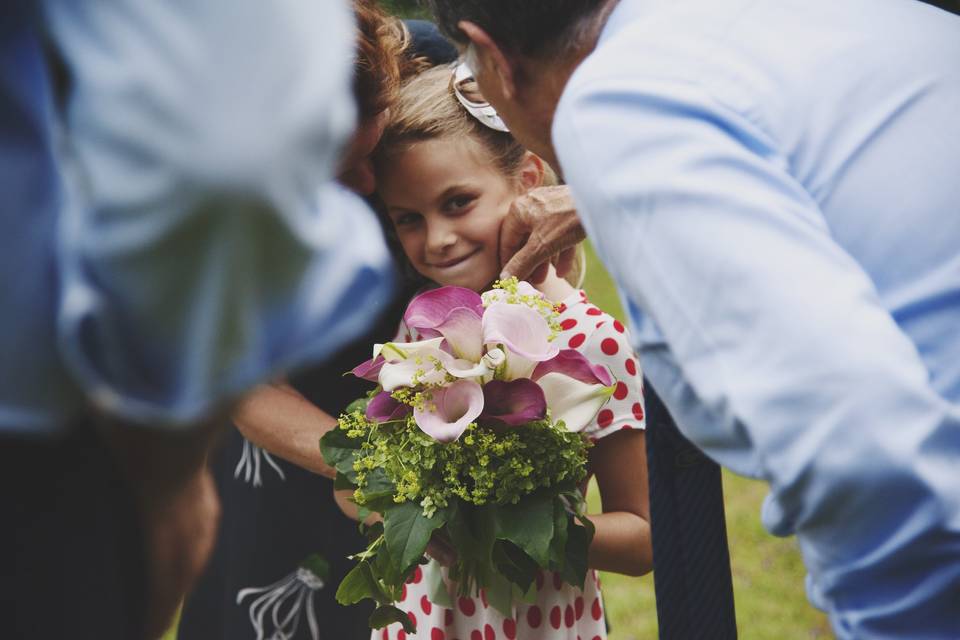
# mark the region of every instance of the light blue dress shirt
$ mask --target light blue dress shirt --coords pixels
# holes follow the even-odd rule
[[[960,638],[960,18],[910,0],[621,0],[594,51],[574,73],[560,101],[552,133],[562,170],[578,201],[586,228],[626,298],[645,371],[686,435],[724,466],[767,481],[771,489],[762,514],[765,525],[777,535],[797,535],[809,574],[807,584],[810,601],[828,611],[839,638]]]
[[[212,0],[82,2],[50,0],[42,4],[42,25],[67,64],[72,83],[62,112],[52,109],[51,83],[37,47],[38,29],[28,3],[12,3],[2,10],[0,88],[0,218],[5,232],[0,236],[0,433],[44,434],[61,430],[87,402],[129,421],[185,426],[267,376],[323,357],[365,328],[388,295],[390,260],[377,221],[361,200],[330,183],[340,149],[353,129],[355,115],[351,91],[353,28],[347,3],[243,0],[228,5]]]

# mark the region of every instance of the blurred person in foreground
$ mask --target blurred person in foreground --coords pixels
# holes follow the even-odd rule
[[[256,2],[178,2],[155,5],[123,0],[102,3],[8,2],[0,12],[0,178],[5,196],[0,211],[5,230],[0,251],[0,288],[5,311],[0,328],[0,470],[6,523],[0,539],[5,566],[0,591],[6,638],[145,638],[163,633],[182,595],[200,571],[213,543],[219,506],[204,459],[234,399],[251,386],[284,370],[323,358],[366,327],[389,287],[389,258],[375,218],[358,198],[331,182],[341,150],[356,124],[351,92],[351,17],[344,3]]]
[[[461,47],[486,98],[520,141],[559,169],[575,195],[586,231],[622,290],[648,377],[686,436],[723,465],[739,473],[766,480],[771,488],[761,517],[774,535],[797,535],[808,573],[807,590],[810,602],[827,611],[840,638],[960,638],[960,496],[956,471],[960,457],[960,188],[953,174],[960,161],[960,67],[960,18],[913,0],[761,3],[733,0],[717,2],[430,0],[440,28]],[[506,272],[523,276],[584,233],[574,213],[520,212],[504,226],[501,243]]]

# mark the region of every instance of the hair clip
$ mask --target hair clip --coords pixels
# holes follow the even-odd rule
[[[502,120],[493,107],[482,96],[477,88],[475,88],[476,82],[472,71],[465,61],[459,61],[454,67],[452,77],[452,85],[455,96],[462,106],[473,116],[484,125],[495,130],[509,133],[509,129]],[[469,87],[472,83],[473,87]]]

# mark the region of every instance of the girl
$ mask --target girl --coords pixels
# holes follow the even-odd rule
[[[469,78],[458,77],[455,85],[448,68],[438,68],[422,73],[403,86],[373,160],[384,214],[402,255],[417,274],[438,285],[457,285],[480,291],[487,289],[499,274],[498,238],[500,225],[516,196],[543,183],[546,168],[540,158],[522,148],[490,109],[465,96]],[[429,601],[425,572],[445,571],[435,560],[417,569],[399,604],[417,623],[417,634],[409,637],[397,623],[372,635],[373,639],[471,640],[561,638],[592,640],[607,637],[596,569],[641,576],[652,568],[647,492],[643,404],[639,366],[622,324],[589,303],[584,293],[556,274],[552,267],[538,290],[560,306],[562,332],[557,339],[561,348],[576,348],[595,364],[606,366],[616,381],[616,392],[584,432],[597,443],[590,451],[590,471],[597,477],[604,513],[591,516],[597,531],[589,551],[590,572],[583,590],[570,586],[551,573],[538,577],[536,605],[518,604],[512,617],[505,619],[483,598],[456,598],[456,585],[448,585],[456,607],[448,610]]]

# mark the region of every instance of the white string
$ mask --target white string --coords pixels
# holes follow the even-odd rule
[[[258,595],[250,605],[248,615],[256,634],[256,640],[286,640],[292,638],[299,626],[302,613],[306,606],[307,620],[312,640],[320,640],[319,627],[316,617],[313,594],[324,586],[324,581],[311,571],[300,566],[295,572],[266,587],[253,587],[240,590],[237,595],[237,605],[241,604],[247,596]],[[273,633],[267,639],[265,630],[267,620],[272,623]],[[290,609],[284,613],[283,608],[290,602]]]
[[[252,482],[253,487],[259,487],[263,485],[261,474],[261,456],[275,470],[282,480],[285,480],[285,474],[281,468],[268,452],[244,439],[243,451],[240,460],[235,468],[234,477],[238,479],[242,473],[244,477],[244,482]]]

